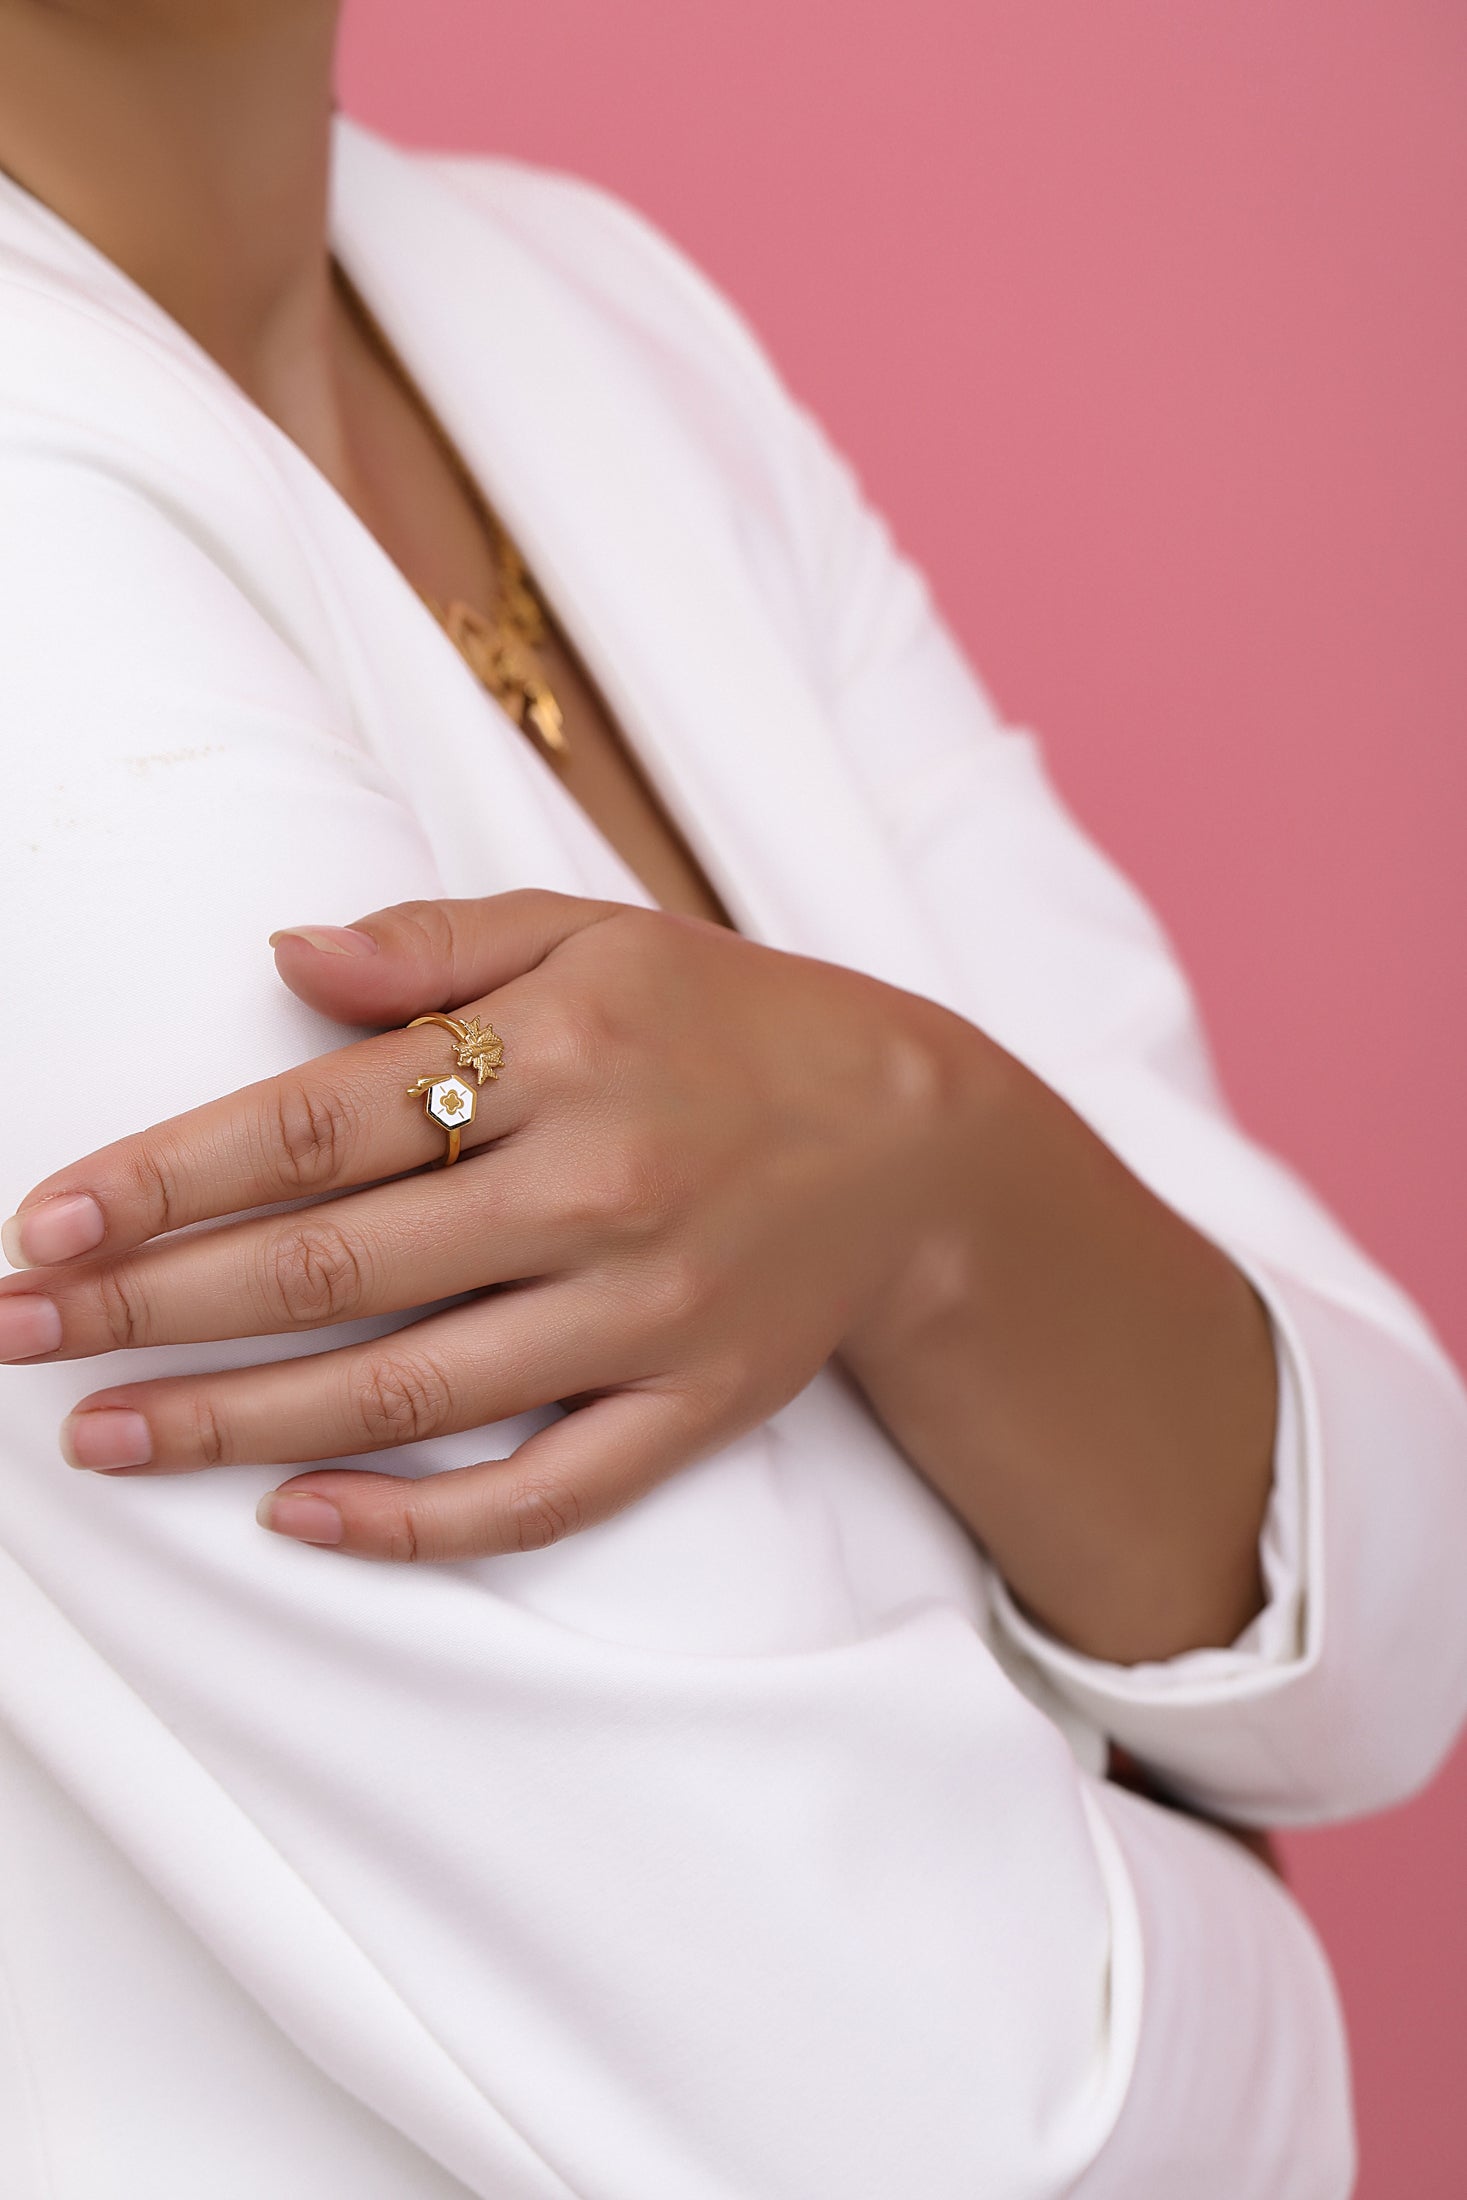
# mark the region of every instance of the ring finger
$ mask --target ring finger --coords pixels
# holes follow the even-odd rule
[[[381,1033],[215,1100],[99,1150],[33,1193],[6,1227],[6,1252],[14,1265],[30,1269],[96,1253],[110,1257],[165,1232],[239,1212],[369,1183],[420,1169],[444,1155],[447,1126],[425,1118],[425,1098],[408,1096],[424,1079],[452,1078],[472,1099],[473,1117],[459,1132],[464,1151],[505,1137],[528,1121],[563,1049],[543,986],[532,972],[463,1010],[459,1020],[501,1018],[507,1076],[502,1083],[490,1056],[481,1093],[477,1070],[460,1062],[451,1034],[433,1026]]]

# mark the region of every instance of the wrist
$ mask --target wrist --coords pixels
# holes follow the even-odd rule
[[[986,1166],[1003,1154],[1002,1121],[1012,1105],[1023,1066],[978,1028],[929,999],[904,995],[904,1012],[895,1023],[886,1087],[898,1095],[900,1132],[896,1147],[896,1197],[876,1202],[888,1234],[877,1287],[842,1341],[841,1354],[854,1374],[865,1356],[903,1350],[905,1341],[956,1320],[968,1321],[980,1294],[979,1241],[973,1226],[974,1193]]]

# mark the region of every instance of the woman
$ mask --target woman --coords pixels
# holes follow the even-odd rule
[[[0,1302],[10,1476],[4,1563],[5,2193],[730,2200],[1338,2196],[1352,2176],[1347,2064],[1328,1969],[1288,1895],[1206,1816],[1258,1827],[1378,1807],[1430,1776],[1467,1703],[1467,1398],[1421,1315],[1295,1179],[1230,1121],[1185,982],[1145,905],[1062,810],[1032,737],[1003,727],[857,483],[725,302],[640,216],[588,184],[518,163],[409,156],[331,114],[331,0],[0,4],[0,546],[6,685],[7,1154],[19,1197]],[[1164,1808],[1102,1777],[1114,1742],[1197,1815]]]

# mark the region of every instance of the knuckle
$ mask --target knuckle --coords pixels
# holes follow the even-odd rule
[[[139,1280],[130,1263],[120,1263],[99,1270],[96,1282],[102,1324],[111,1349],[127,1349],[146,1345],[150,1340],[151,1325],[147,1317],[146,1302]]]
[[[401,944],[408,954],[428,961],[434,968],[452,969],[455,943],[454,924],[443,902],[430,899],[418,899],[395,905],[390,914],[394,924],[405,936]]]
[[[644,1238],[659,1231],[667,1220],[670,1206],[668,1174],[662,1156],[644,1146],[634,1143],[621,1146],[617,1152],[611,1188],[613,1202],[610,1219],[624,1234]],[[680,1256],[674,1256],[674,1266],[680,1265]]]
[[[533,1049],[536,1080],[549,1087],[567,1089],[577,1093],[594,1091],[599,1082],[608,1051],[609,1035],[604,1014],[593,1000],[561,1002],[555,1015],[535,1037]]]
[[[135,1187],[147,1219],[147,1235],[165,1234],[175,1227],[175,1219],[183,1220],[176,1191],[174,1171],[162,1146],[151,1139],[141,1139],[132,1150],[131,1165]]]
[[[335,1181],[344,1170],[354,1131],[353,1109],[343,1094],[297,1079],[285,1079],[277,1085],[270,1100],[266,1136],[281,1180],[294,1190],[306,1190]]]
[[[584,1521],[584,1510],[580,1499],[573,1489],[557,1484],[535,1481],[521,1484],[506,1507],[509,1547],[522,1552],[544,1548],[578,1532]]]
[[[655,1329],[675,1332],[688,1326],[706,1311],[712,1296],[711,1279],[703,1263],[686,1251],[673,1251],[662,1255],[649,1266],[643,1282],[643,1312]]]
[[[383,1524],[381,1550],[381,1555],[389,1560],[400,1563],[416,1563],[420,1557],[421,1543],[418,1526],[413,1506],[407,1503],[389,1515]]]
[[[448,1425],[451,1408],[449,1387],[440,1370],[423,1356],[375,1358],[362,1374],[356,1407],[361,1428],[371,1448],[390,1448],[420,1441],[439,1433]]]
[[[937,1120],[948,1098],[951,1080],[941,1051],[928,1028],[894,1021],[879,1043],[871,1071],[881,1101],[903,1119],[930,1124]]]
[[[607,1143],[585,1158],[565,1192],[570,1218],[579,1227],[601,1233],[635,1237],[654,1230],[663,1217],[665,1201],[662,1172],[656,1157],[628,1140]]]
[[[346,1319],[361,1306],[367,1291],[363,1260],[341,1229],[309,1222],[291,1229],[267,1243],[265,1258],[264,1296],[268,1314],[292,1326],[316,1326]]]
[[[192,1426],[192,1449],[204,1466],[216,1466],[231,1462],[231,1452],[227,1426],[214,1401],[205,1393],[194,1394],[190,1401],[190,1415]]]

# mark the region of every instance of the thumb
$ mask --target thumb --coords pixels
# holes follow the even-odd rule
[[[623,912],[625,905],[530,888],[474,899],[423,900],[399,904],[369,915],[349,927],[301,926],[279,930],[270,937],[281,979],[304,1001],[343,1022],[390,1026],[425,1012],[452,1010],[472,1002],[536,966],[572,934]]]

